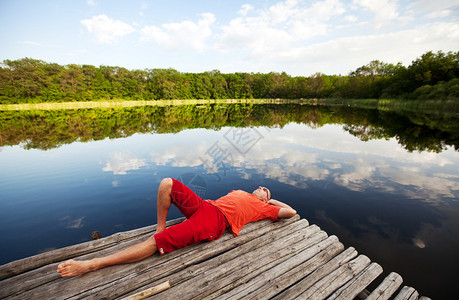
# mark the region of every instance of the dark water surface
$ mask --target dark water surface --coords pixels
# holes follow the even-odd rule
[[[0,210],[1,264],[50,250],[90,240],[91,232],[97,230],[104,236],[157,223],[155,202],[158,184],[163,177],[180,178],[204,198],[215,199],[233,189],[254,190],[260,185],[270,187],[273,197],[292,205],[302,217],[319,226],[330,234],[336,234],[346,246],[352,246],[383,266],[385,272],[395,271],[402,275],[405,284],[415,287],[421,294],[438,299],[449,299],[457,295],[455,288],[459,280],[459,186],[458,119],[456,114],[399,113],[338,107],[313,107],[298,105],[266,105],[232,104],[170,107],[144,107],[124,109],[16,112],[0,112]],[[169,219],[180,217],[180,213],[174,208],[170,213]]]

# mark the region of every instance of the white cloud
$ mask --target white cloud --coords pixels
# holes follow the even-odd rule
[[[201,143],[193,145],[174,145],[174,147],[158,152],[151,153],[151,161],[158,165],[165,165],[169,164],[175,167],[193,167],[201,165],[204,162],[198,157],[204,156],[206,152],[211,145],[205,142],[201,142]],[[186,147],[187,151],[183,151]]]
[[[395,1],[387,0],[354,0],[354,4],[356,4],[374,13],[375,15],[374,22],[373,20],[375,28],[380,28],[385,25],[389,23],[393,20],[399,17],[398,9],[397,5]]]
[[[59,32],[51,37],[43,27],[50,22],[33,23],[39,33],[30,37],[31,30],[23,30],[23,36],[5,34],[4,45],[22,44],[23,48],[2,47],[1,57],[36,56],[48,61],[69,63],[67,53],[72,52],[71,62],[112,65],[121,65],[129,69],[142,69],[149,66],[172,67],[185,72],[202,72],[207,70],[218,69],[225,73],[240,72],[285,72],[294,76],[309,76],[317,72],[328,74],[345,74],[375,59],[390,63],[402,62],[405,66],[427,51],[456,51],[459,40],[457,36],[459,0],[283,0],[230,2],[225,7],[184,2],[178,10],[171,1],[154,6],[150,1],[142,0],[132,5],[112,6],[108,1],[84,0],[72,10],[60,8],[60,13],[45,15],[51,10],[45,5],[37,7],[44,12],[38,14],[59,27]],[[58,23],[79,15],[81,35],[76,34],[71,22],[67,24]],[[102,44],[117,44],[117,52],[107,53],[103,46],[84,44],[93,41]],[[22,26],[20,17],[12,21],[4,18],[4,22],[16,22],[13,27]],[[75,53],[74,48],[87,48],[89,53]],[[188,54],[178,56],[172,50],[183,49]],[[62,45],[63,35],[71,39]],[[87,12],[97,9],[97,13],[88,16]],[[138,42],[138,47],[131,47],[134,40]],[[120,55],[129,49],[131,55]],[[14,16],[14,11],[6,13]]]
[[[440,50],[448,51],[456,48],[459,43],[459,24],[455,23],[436,23],[396,32],[338,38],[315,44],[304,46],[286,48],[277,52],[268,52],[271,64],[290,65],[301,63],[299,66],[304,70],[318,71],[332,75],[338,64],[345,74],[375,59],[394,64],[401,62],[405,65],[409,65],[411,61],[423,53],[429,50],[437,51]]]
[[[238,11],[238,15],[239,14],[243,16],[246,16],[247,15],[249,11],[253,10],[254,7],[252,5],[248,4],[244,4],[240,7],[242,8]]]
[[[443,10],[439,11],[433,12],[427,15],[427,18],[432,18],[430,19],[439,18],[443,18],[452,15],[453,11],[451,10]]]
[[[342,174],[335,174],[335,183],[346,187],[352,190],[361,190],[367,187],[362,183],[367,180],[373,181],[372,178],[376,169],[375,165],[367,160],[361,158],[357,158],[357,159],[349,164],[353,167],[353,171]]]
[[[358,21],[358,18],[354,15],[346,15],[344,19],[349,22],[354,23]]]
[[[136,170],[146,165],[146,161],[144,159],[140,159],[129,153],[121,153],[117,152],[112,154],[110,159],[103,168],[102,170],[106,172],[112,172],[116,175],[126,175],[127,171]]]
[[[201,19],[196,22],[189,21],[185,21],[178,23],[173,23],[163,24],[162,28],[155,26],[145,26],[141,31],[141,40],[151,41],[162,47],[169,49],[178,49],[189,48],[197,50],[203,50],[206,48],[205,43],[206,39],[212,34],[211,26],[216,20],[214,15],[210,13],[201,13]]]
[[[425,18],[452,15],[453,7],[459,6],[451,1],[441,0],[438,8],[431,0],[428,6],[432,7],[429,14],[420,10],[424,0],[412,5],[391,0],[356,0],[352,3],[335,0],[313,1],[288,0],[278,2],[264,9],[252,9],[250,14],[245,13],[245,5],[240,8],[239,15],[220,27],[220,31],[217,36],[216,47],[221,53],[231,56],[238,54],[239,59],[228,64],[223,72],[248,71],[256,70],[263,72],[287,70],[290,74],[310,75],[319,72],[327,74],[345,74],[376,59],[395,64],[401,62],[406,65],[426,51],[452,51],[456,49],[459,42],[457,21],[444,19],[433,24]],[[421,12],[426,21],[419,22]],[[336,73],[337,68],[342,71]]]
[[[144,16],[144,12],[149,8],[149,6],[147,2],[142,2],[140,10],[139,15],[143,17]]]
[[[22,43],[27,45],[31,45],[39,47],[42,45],[36,42],[27,40],[28,41],[23,41]]]
[[[441,178],[437,178],[421,173],[404,172],[402,169],[391,169],[387,168],[381,170],[382,175],[395,183],[416,188],[416,193],[413,193],[412,197],[434,202],[441,197],[448,197],[455,198],[454,191],[459,191],[459,183],[453,180]]]
[[[60,220],[66,228],[71,229],[78,229],[83,227],[84,225],[84,221],[85,217],[84,216],[79,218],[73,219],[72,220],[70,216],[67,216],[60,218]]]
[[[133,27],[123,22],[118,20],[114,20],[110,18],[106,15],[102,14],[89,19],[82,20],[81,22],[86,28],[90,33],[94,34],[95,38],[98,43],[114,44],[119,42],[123,37],[135,31]]]
[[[292,41],[293,37],[287,32],[270,26],[269,23],[262,19],[253,19],[237,18],[230,21],[229,25],[222,26],[223,33],[220,35],[217,47],[223,51],[227,51],[233,49],[237,50],[242,49],[252,51],[252,54],[264,54],[269,49],[277,48],[280,45],[284,45]]]
[[[153,43],[166,50],[192,50],[203,52],[216,63],[211,62],[199,64],[226,72],[248,71],[253,72],[287,71],[290,75],[309,75],[319,72],[327,74],[345,74],[375,59],[394,64],[400,62],[406,65],[421,54],[431,50],[453,51],[459,42],[457,22],[451,18],[458,5],[453,0],[439,0],[438,5],[426,0],[409,3],[392,0],[318,0],[314,1],[294,0],[284,0],[265,7],[248,3],[242,4],[228,22],[217,22],[216,17],[213,13],[201,13],[196,21],[192,20],[145,26],[139,32],[141,40]],[[119,21],[110,20],[106,15],[101,15],[81,22],[94,34],[97,41],[103,43],[116,43],[125,35],[134,31],[133,27]],[[124,26],[125,30],[113,30],[117,25]],[[146,8],[146,4],[142,2],[141,13]]]
[[[221,33],[219,37],[217,48],[224,51],[231,49],[249,49],[255,57],[261,54],[265,57],[273,53],[277,53],[278,49],[288,49],[298,42],[305,41],[313,37],[327,34],[330,26],[326,23],[333,17],[343,14],[345,11],[344,7],[339,0],[328,0],[316,2],[309,5],[303,1],[291,0],[287,0],[283,2],[279,2],[264,10],[259,11],[257,15],[248,17],[245,13],[240,13],[241,17],[234,18],[226,25],[221,26]],[[245,12],[245,6],[242,6],[240,12]]]
[[[288,20],[290,18],[295,15],[296,7],[297,9],[298,1],[296,0],[287,0],[284,2],[279,2],[270,7],[268,10],[263,13],[263,17],[266,17],[270,22],[275,24],[284,22]]]
[[[424,15],[428,18],[432,18],[449,16],[453,8],[457,8],[459,5],[458,1],[454,0],[438,0],[434,1],[428,0],[420,0],[412,3],[408,6],[408,10],[407,14],[414,18],[418,18]]]

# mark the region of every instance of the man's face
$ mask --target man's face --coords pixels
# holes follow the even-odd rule
[[[265,187],[261,187],[261,185],[258,189],[254,190],[252,194],[253,194],[263,201],[263,202],[267,202],[271,199],[271,195],[270,190]]]

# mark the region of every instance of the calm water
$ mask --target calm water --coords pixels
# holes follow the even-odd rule
[[[0,183],[0,234],[2,242],[0,264],[50,250],[90,240],[91,232],[97,230],[104,236],[156,223],[155,202],[158,184],[163,177],[180,178],[204,198],[215,199],[233,189],[253,190],[260,185],[270,187],[274,197],[293,206],[301,216],[318,225],[330,234],[336,234],[346,246],[352,246],[383,266],[385,272],[395,271],[402,275],[406,285],[413,286],[423,294],[438,299],[456,296],[455,286],[459,280],[459,202],[459,164],[457,120],[456,116],[406,114],[339,108],[320,108],[295,105],[237,105],[229,105],[135,108],[131,109],[34,112],[1,112]],[[181,216],[174,208],[170,213],[170,219]]]

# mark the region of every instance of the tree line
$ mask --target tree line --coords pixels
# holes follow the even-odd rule
[[[317,73],[311,76],[291,76],[285,73],[240,73],[224,74],[217,70],[200,73],[185,73],[172,69],[160,69],[128,70],[122,67],[82,65],[71,64],[64,66],[30,58],[15,60],[4,60],[0,68],[0,104],[47,102],[88,101],[108,99],[145,100],[170,99],[259,99],[279,98],[286,99],[319,98],[375,99],[386,98],[413,99],[459,99],[459,52],[435,52],[430,51],[415,60],[407,67],[399,63],[395,65],[375,60],[345,75],[328,75]]]

